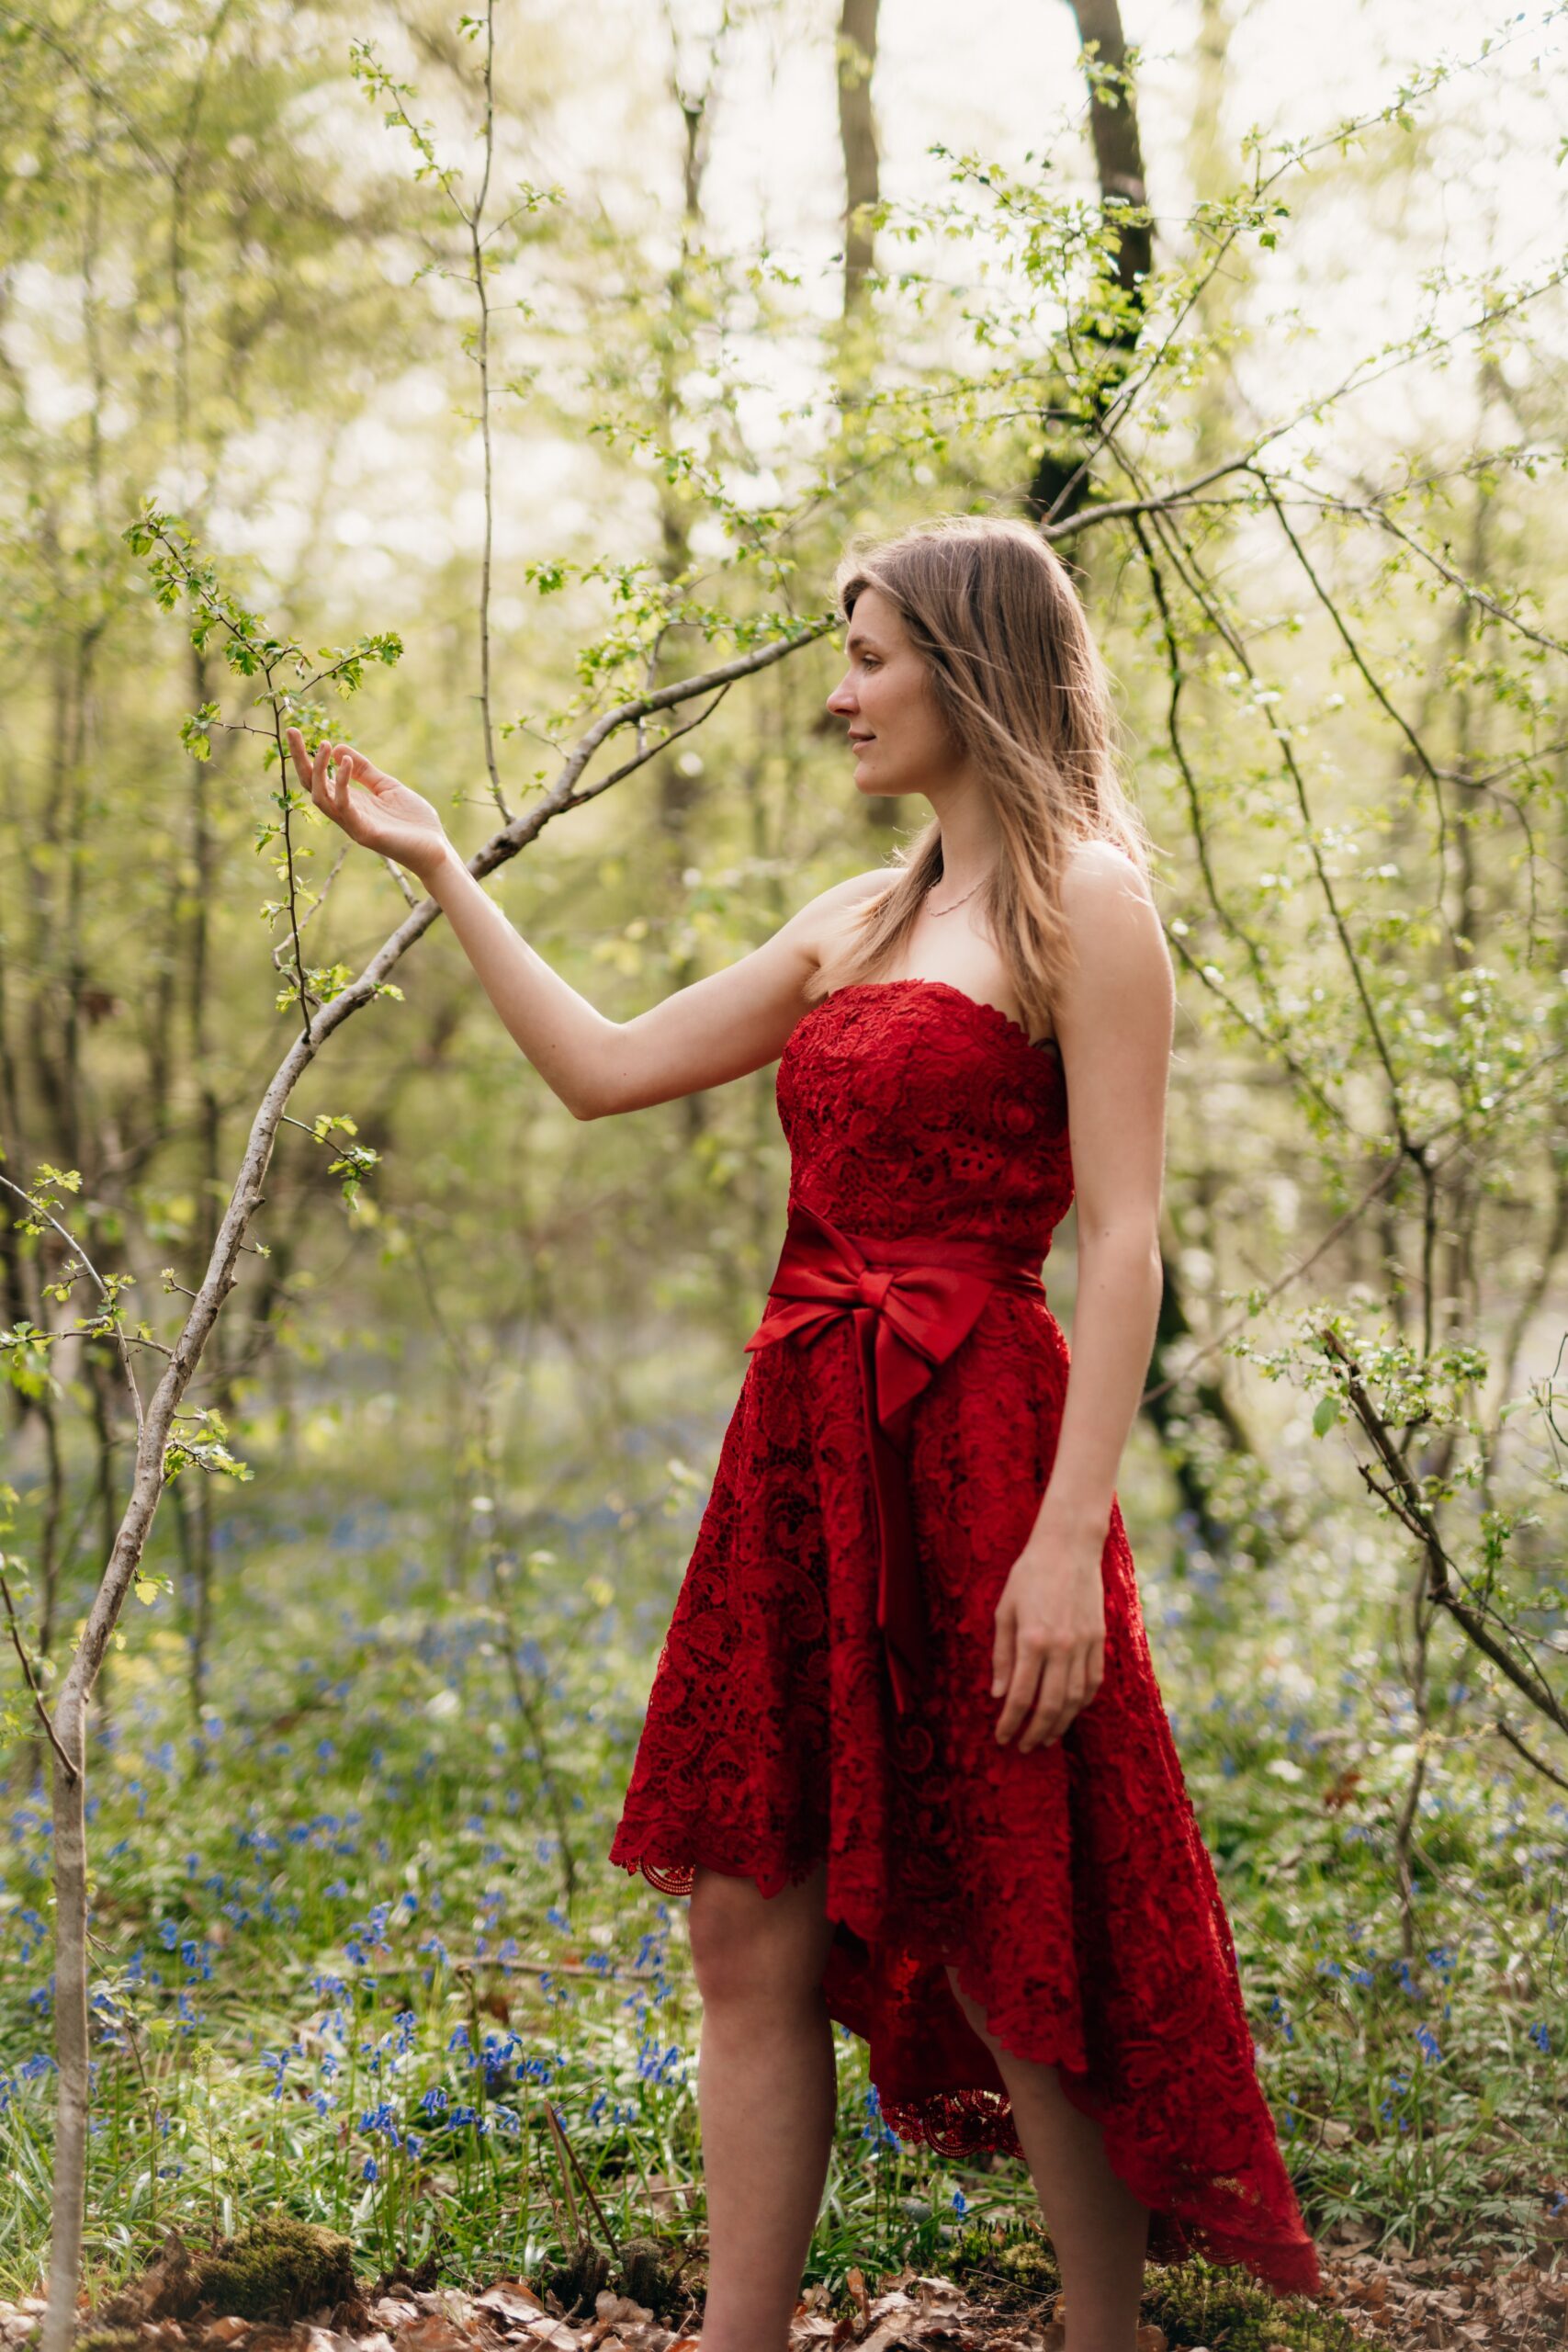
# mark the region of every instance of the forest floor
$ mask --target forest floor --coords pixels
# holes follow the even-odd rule
[[[120,2352],[663,2352],[700,2331],[705,2211],[696,2082],[701,2024],[684,1906],[606,1865],[674,1572],[692,1529],[658,1505],[631,1531],[562,1517],[496,1600],[465,1585],[442,1545],[440,1512],[412,1510],[405,1474],[395,1509],[343,1513],[335,1481],[285,1524],[260,1515],[227,1567],[225,1636],[199,1724],[191,1721],[181,1629],[150,1621],[115,1664],[93,1795],[93,2101],[85,2260],[96,2328],[121,2326]],[[1145,1603],[1180,1705],[1180,1750],[1235,1930],[1259,2075],[1328,2284],[1316,2304],[1284,2301],[1202,2263],[1151,2267],[1143,2317],[1170,2352],[1354,2352],[1357,2346],[1568,2347],[1567,1803],[1456,1726],[1427,1763],[1408,1919],[1390,1838],[1412,1756],[1406,1715],[1359,1623],[1312,1614],[1311,1571],[1289,1553],[1274,1574],[1281,1605],[1263,1611],[1149,1564]],[[953,2159],[898,2141],[883,2116],[864,2041],[838,2025],[833,2155],[794,2329],[796,2345],[1047,2345],[1059,2288],[1026,2175],[1014,2158]],[[0,1810],[0,2352],[31,2335],[51,2232],[54,2104],[51,1806],[41,1785]],[[287,2301],[115,2310],[177,2230],[192,2248],[279,2215],[334,2236],[343,2268]],[[567,2254],[591,2213],[603,2268],[565,2293]],[[620,2257],[646,2230],[658,2245],[647,2286]]]
[[[1153,2267],[1136,2352],[1394,2352],[1479,2346],[1490,2352],[1551,2352],[1568,2343],[1568,2266],[1562,2246],[1542,2245],[1533,2258],[1491,2270],[1353,2251],[1324,2251],[1325,2292],[1315,2301],[1274,2304],[1251,2287],[1232,2288],[1227,2274],[1203,2273],[1205,2321],[1196,2320],[1187,2272]],[[82,2319],[81,2352],[701,2352],[701,2310],[692,2296],[663,2314],[608,2287],[568,2310],[547,2285],[504,2279],[475,2293],[383,2281],[284,2324],[201,2307],[183,2318],[168,2315],[170,2267],[162,2263]],[[853,2268],[840,2296],[817,2285],[797,2304],[788,2338],[795,2352],[1060,2352],[1066,2340],[1061,2296],[1028,2296],[907,2269],[870,2283]],[[18,2347],[36,2338],[42,2302],[27,2298],[0,2305],[0,2344]]]

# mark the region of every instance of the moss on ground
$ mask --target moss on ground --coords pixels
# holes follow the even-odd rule
[[[1294,2299],[1282,2301],[1243,2272],[1191,2262],[1167,2267],[1150,2265],[1142,2316],[1165,2331],[1172,2352],[1190,2352],[1190,2347],[1208,2346],[1211,2352],[1269,2352],[1274,2346],[1294,2352],[1375,2352],[1364,2336],[1357,2336],[1346,2319]]]
[[[245,2232],[206,2252],[192,2252],[170,2270],[157,2296],[156,2315],[181,2318],[206,2307],[215,2313],[288,2325],[319,2309],[350,2301],[356,2293],[351,2240],[333,2232],[285,2215],[256,2222]]]

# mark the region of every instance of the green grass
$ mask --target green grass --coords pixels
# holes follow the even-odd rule
[[[395,1452],[367,1447],[292,1525],[268,1522],[250,1488],[223,1555],[208,1715],[192,1729],[183,1643],[165,1602],[135,1615],[113,1668],[91,1779],[96,2054],[89,2207],[90,2278],[99,2290],[139,2268],[171,2225],[204,2244],[276,2211],[345,2233],[367,2272],[428,2260],[451,2281],[536,2273],[562,2257],[590,2201],[547,2120],[547,2100],[617,2239],[653,2233],[678,2256],[701,2222],[695,2084],[697,2012],[681,1905],[605,1864],[653,1659],[694,1529],[701,1491],[653,1453],[628,1453],[614,1503],[549,1522],[499,1498],[458,1521],[441,1498],[410,1500],[407,1435]],[[1171,1575],[1133,1514],[1152,1645],[1235,1929],[1264,2079],[1310,2223],[1321,2233],[1343,2218],[1456,2257],[1529,2247],[1568,2179],[1562,2033],[1553,2018],[1564,1812],[1440,1696],[1420,1838],[1416,1953],[1404,1961],[1392,1888],[1392,1822],[1411,1738],[1401,1694],[1380,1672],[1373,1621],[1337,1611],[1323,1567],[1333,1525],[1264,1572]],[[1037,2222],[1022,2169],[952,2164],[893,2143],[870,2098],[863,2046],[839,2030],[839,2133],[807,2279],[961,2267],[976,2248],[1028,2243]],[[16,2188],[0,2207],[0,2290],[31,2290],[47,2240],[51,2110],[48,1811],[36,1792],[8,1801],[0,1868],[0,2157]],[[1283,2310],[1229,2276],[1191,2267],[1156,2274],[1176,2345],[1193,2296],[1230,2296],[1235,2346],[1292,2337]]]

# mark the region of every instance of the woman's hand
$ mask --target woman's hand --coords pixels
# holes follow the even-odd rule
[[[290,727],[286,736],[299,778],[316,804],[358,844],[394,860],[425,882],[449,846],[439,814],[428,802],[346,743],[322,742],[310,760],[299,729]],[[350,788],[355,783],[365,788],[357,793]]]
[[[1095,1695],[1104,1676],[1105,1615],[1101,1562],[1105,1530],[1057,1535],[1045,1527],[1035,1532],[1014,1565],[997,1607],[991,1697],[1005,1697],[995,1736],[1004,1745],[1023,1724],[1020,1753],[1055,1742]]]

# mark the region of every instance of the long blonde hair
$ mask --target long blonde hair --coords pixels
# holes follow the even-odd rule
[[[836,592],[847,623],[863,591],[874,587],[894,605],[921,658],[957,757],[971,759],[992,798],[1001,834],[1002,853],[976,904],[1032,1032],[1050,1026],[1050,1001],[1068,968],[1071,952],[1059,898],[1070,849],[1086,839],[1108,840],[1124,852],[1147,879],[1154,853],[1151,840],[1117,773],[1112,707],[1105,668],[1066,566],[1045,540],[1021,520],[958,516],[919,526],[880,545],[852,548],[840,568]],[[893,852],[890,884],[853,910],[842,942],[813,975],[808,997],[874,977],[896,957],[927,892],[943,875],[940,821],[934,817],[911,843]]]

